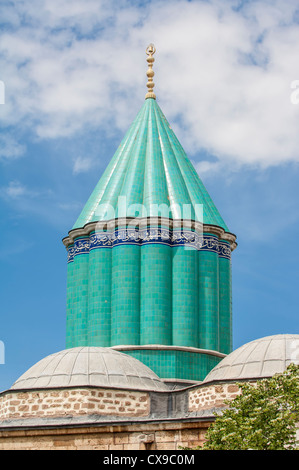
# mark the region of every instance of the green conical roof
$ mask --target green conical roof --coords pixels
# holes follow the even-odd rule
[[[126,215],[135,217],[145,215],[138,212],[138,206],[143,206],[147,216],[156,216],[155,207],[163,205],[173,208],[171,213],[162,214],[174,219],[181,218],[178,212],[184,213],[184,205],[190,205],[192,219],[199,220],[195,212],[196,205],[203,205],[203,223],[222,227],[225,231],[229,231],[198,175],[166,119],[155,99],[151,98],[145,100],[144,104],[125,136],[87,202],[73,228],[74,229],[84,227],[87,223],[113,219],[111,209],[113,207],[116,219],[119,215],[119,197],[126,197],[126,206],[133,206],[133,213]]]

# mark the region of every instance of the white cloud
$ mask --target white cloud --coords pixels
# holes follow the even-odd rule
[[[0,159],[6,160],[13,159],[17,158],[23,155],[25,151],[25,146],[17,142],[15,138],[8,133],[0,135]]]
[[[92,167],[93,166],[93,162],[91,158],[85,157],[80,157],[80,156],[75,159],[73,168],[73,172],[76,174],[84,172],[88,172]]]
[[[222,165],[220,161],[213,161],[203,160],[199,162],[192,162],[196,170],[201,176],[205,176],[206,174],[211,175],[218,172],[223,170],[223,163]]]
[[[13,200],[17,200],[26,197],[34,197],[37,193],[29,189],[24,185],[18,181],[11,181],[7,187],[2,187],[1,192],[2,196],[6,199]]]
[[[299,5],[293,0],[269,2],[265,0],[248,2],[237,9],[235,1],[188,2],[184,0],[154,1],[139,8],[129,1],[67,0],[48,0],[42,2],[9,2],[14,8],[3,6],[5,16],[12,26],[3,30],[1,43],[0,68],[6,88],[6,105],[1,107],[0,121],[3,125],[16,125],[25,132],[28,128],[40,139],[74,135],[90,129],[118,127],[124,132],[138,111],[146,91],[146,64],[144,50],[149,42],[154,42],[157,48],[156,59],[154,66],[157,99],[187,152],[194,157],[202,148],[211,153],[216,161],[205,169],[214,171],[224,165],[259,165],[263,167],[299,160],[299,135],[298,131],[299,105],[293,104],[290,98],[292,92],[291,83],[299,78],[297,51],[299,40],[299,28],[294,18]],[[81,157],[75,162],[74,171],[88,171],[88,159]]]
[[[79,203],[73,202],[61,202],[61,195],[55,192],[51,189],[47,189],[38,187],[33,187],[29,184],[25,184],[17,180],[12,180],[6,185],[0,186],[0,197],[5,203],[9,209],[7,213],[8,218],[11,217],[23,220],[29,216],[38,221],[45,220],[52,225],[64,227],[66,218],[70,214],[70,218],[74,217],[73,213],[78,211],[81,206]]]
[[[42,205],[45,200],[53,199],[53,192],[51,189],[47,189],[31,188],[17,180],[11,180],[8,185],[0,187],[0,196],[5,199],[9,202],[13,202],[18,204],[21,203],[23,208],[28,208],[33,207],[36,203]]]

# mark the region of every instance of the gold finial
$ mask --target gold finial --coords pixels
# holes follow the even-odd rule
[[[147,85],[148,91],[145,97],[145,99],[149,98],[153,98],[156,99],[156,95],[153,91],[153,89],[155,85],[153,81],[154,73],[153,69],[152,71],[153,64],[155,60],[153,56],[153,55],[156,51],[154,44],[150,43],[146,50],[146,53],[148,56],[147,60],[149,68],[148,67],[147,74],[148,80]]]

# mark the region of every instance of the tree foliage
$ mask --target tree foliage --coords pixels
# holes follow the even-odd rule
[[[237,383],[243,392],[233,400],[224,402],[228,407],[218,416],[207,432],[206,441],[201,449],[214,450],[294,450],[296,446],[296,426],[299,422],[299,365],[290,364],[284,373],[275,375],[271,378],[258,381],[254,383]]]

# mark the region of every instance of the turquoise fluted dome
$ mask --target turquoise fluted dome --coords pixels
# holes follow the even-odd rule
[[[118,204],[119,197],[126,197],[127,206],[133,207],[133,213],[125,215],[133,217],[144,216],[157,216],[156,209],[158,205],[163,210],[160,215],[174,219],[179,219],[184,210],[184,205],[190,208],[190,218],[206,224],[222,227],[227,233],[229,231],[197,173],[182,147],[155,99],[146,99],[140,111],[125,136],[83,209],[72,229],[81,228],[90,222],[110,220],[112,207],[116,218],[120,216]],[[198,216],[195,209],[197,204],[202,206],[203,221]],[[136,213],[137,205],[142,206],[147,214]],[[171,213],[167,209],[170,205],[172,209]]]
[[[231,253],[236,246],[234,234],[230,233],[207,191],[154,98],[147,98],[69,233],[63,240],[68,252],[67,312],[66,347],[113,347],[141,361],[162,378],[175,383],[200,381],[232,349]]]

